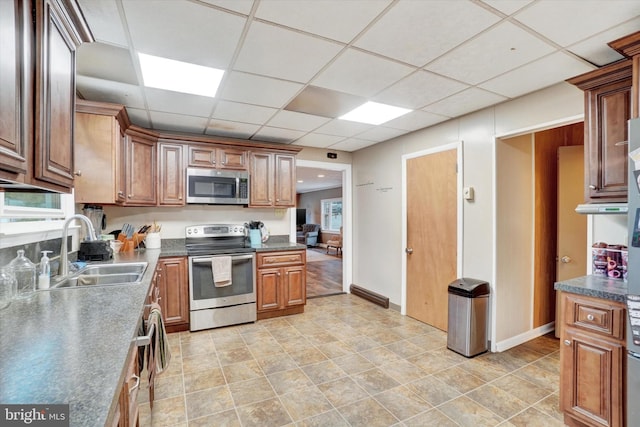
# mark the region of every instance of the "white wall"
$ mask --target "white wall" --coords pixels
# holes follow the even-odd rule
[[[495,238],[495,200],[494,181],[496,136],[514,135],[571,121],[583,114],[584,103],[582,91],[566,83],[562,83],[530,95],[399,137],[353,153],[354,189],[354,283],[389,297],[392,303],[401,304],[401,269],[404,259],[401,225],[404,220],[401,214],[401,155],[463,140],[463,156],[464,186],[474,186],[475,200],[463,204],[463,275],[490,281],[493,291],[500,293],[502,284],[498,280],[494,264]],[[506,294],[506,299],[496,307],[496,321],[492,345],[496,345],[496,337],[506,340],[512,336],[508,320],[501,316],[501,311],[513,303],[522,303]]]

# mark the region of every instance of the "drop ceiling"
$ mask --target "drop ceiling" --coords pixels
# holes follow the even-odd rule
[[[263,141],[350,152],[538,90],[623,58],[606,43],[640,29],[640,1],[627,0],[318,0],[78,0],[97,42],[80,46],[77,58],[77,91],[85,99],[124,104],[133,123],[151,129]],[[143,87],[137,52],[226,70],[216,97],[212,98]],[[345,121],[337,118],[344,108],[369,100],[415,110],[408,114],[378,126]]]

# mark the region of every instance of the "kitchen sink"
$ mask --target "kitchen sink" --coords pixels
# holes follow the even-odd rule
[[[68,288],[82,286],[101,286],[110,285],[139,284],[147,267],[148,263],[144,262],[140,263],[104,264],[94,265],[89,265],[74,273],[60,281],[53,280],[51,287],[53,289]]]

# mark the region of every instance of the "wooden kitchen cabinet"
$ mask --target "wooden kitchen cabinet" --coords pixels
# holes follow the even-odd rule
[[[184,193],[185,191],[185,175],[184,158],[183,153],[184,149],[183,145],[170,143],[160,142],[158,146],[158,153],[159,163],[158,167],[159,179],[159,197],[158,204],[164,206],[185,206],[185,201]]]
[[[226,147],[218,147],[205,144],[198,144],[192,143],[187,146],[188,152],[188,167],[198,167],[213,168],[225,170],[247,170],[247,153],[245,150]]]
[[[124,160],[125,176],[126,199],[124,203],[125,206],[155,206],[157,202],[157,150],[156,152],[157,135],[145,129],[134,126],[130,126],[125,133],[125,156]]]
[[[570,426],[608,426],[615,427],[624,425],[624,382],[625,334],[625,308],[623,304],[613,301],[561,292],[562,321],[560,355],[560,410],[564,412],[564,422]]]
[[[295,156],[290,154],[256,151],[250,153],[250,198],[249,207],[275,207],[279,208],[294,207],[296,202],[295,179]]]
[[[118,406],[116,410],[116,416],[114,416],[114,421],[118,420],[117,426],[121,427],[137,427],[139,424],[139,408],[137,400],[138,393],[140,386],[140,370],[138,364],[138,355],[137,346],[135,346],[129,357],[127,364],[127,369],[124,383],[120,395]]]
[[[159,303],[161,307],[166,330],[168,333],[189,330],[189,295],[188,272],[187,257],[163,257],[158,260],[156,282],[159,292]]]
[[[257,253],[257,302],[258,320],[273,317],[304,312],[304,306],[306,302],[306,251],[297,251],[261,252]]]
[[[568,80],[567,81],[585,91],[585,201],[594,203],[601,202],[627,202],[627,173],[628,135],[627,122],[631,116],[632,68],[632,60],[623,60]]]

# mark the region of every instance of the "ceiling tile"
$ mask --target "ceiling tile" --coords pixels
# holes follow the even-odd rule
[[[340,0],[306,1],[292,0],[281,0],[277,1],[260,1],[256,17],[293,28],[320,35],[332,39],[348,43],[368,25],[370,21],[383,11],[392,2],[388,0],[352,0],[348,1]],[[332,25],[327,25],[328,21]]]
[[[202,134],[206,128],[208,120],[207,118],[189,116],[185,115],[151,111],[150,113],[152,124],[152,128],[156,130],[163,130],[198,134]]]
[[[494,77],[505,72],[550,53],[555,49],[551,46],[511,23],[504,22],[452,51],[425,67],[434,72],[445,75],[470,84],[476,84]]]
[[[144,109],[131,108],[127,107],[127,113],[131,122],[136,125],[145,128],[151,128],[151,123],[149,117],[148,110]]]
[[[214,98],[170,91],[152,88],[144,88],[145,94],[150,110],[208,118],[211,114],[216,101]]]
[[[222,12],[206,6],[183,0],[164,1],[160,0],[148,0],[142,1],[122,0],[127,20],[135,24],[129,26],[135,51],[201,65],[224,69],[228,67],[239,41],[246,19],[234,14]]]
[[[562,46],[567,46],[589,37],[597,33],[611,28],[640,15],[640,2],[636,0],[618,0],[614,1],[606,0],[540,0],[515,15],[517,20]]]
[[[340,150],[344,151],[351,152],[376,144],[376,142],[354,138],[348,138],[333,145],[328,148],[332,148],[330,149]]]
[[[505,101],[507,98],[476,88],[471,88],[426,107],[422,110],[429,112],[436,112],[439,114],[445,114],[454,117],[459,116]]]
[[[135,85],[139,84],[129,50],[124,48],[118,47],[97,42],[93,43],[85,43],[79,46],[77,53],[77,73],[81,75],[120,82]]]
[[[202,2],[221,7],[222,8],[248,15],[250,12],[254,2],[254,0],[199,0]]]
[[[379,102],[406,108],[415,109],[421,108],[426,105],[461,91],[469,87],[468,85],[452,80],[426,71],[421,70],[403,79],[378,95],[373,100]]]
[[[253,22],[247,35],[242,49],[233,68],[238,70],[305,83],[310,79],[330,60],[343,48],[338,44],[274,26],[258,22]]]
[[[326,123],[331,119],[324,117],[290,111],[282,110],[277,113],[268,123],[269,126],[297,130],[306,132],[311,131]]]
[[[115,0],[103,0],[99,1],[91,0],[79,0],[79,4],[87,22],[96,40],[122,46],[128,46],[128,41]]]
[[[398,129],[381,126],[376,127],[364,132],[357,135],[357,138],[376,142],[380,142],[394,138],[407,133],[407,131]]]
[[[601,66],[611,63],[623,58],[623,56],[608,46],[607,43],[634,32],[640,28],[640,18],[636,18],[626,23],[604,32],[596,35],[576,44],[570,46],[566,49],[596,65]]]
[[[215,108],[215,118],[218,119],[261,125],[267,122],[277,111],[276,109],[226,101],[220,101]]]
[[[366,98],[364,98],[325,88],[308,85],[290,102],[285,107],[286,110],[333,118],[341,116],[366,102]]]
[[[107,102],[121,104],[133,108],[138,108],[142,109],[146,108],[144,99],[142,95],[141,89],[137,86],[106,80],[78,75],[76,78],[76,89],[85,99],[92,100],[99,100],[103,102]]]
[[[422,66],[498,21],[500,17],[469,1],[432,0],[426,1],[400,0],[360,38],[355,42],[355,46],[418,66]]]
[[[321,72],[313,81],[314,85],[365,97],[370,97],[412,72],[414,68],[410,67],[366,53],[353,49],[349,49],[344,52],[326,69]]]
[[[218,97],[225,100],[233,101],[279,108],[285,104],[301,90],[303,86],[302,84],[234,71],[226,78],[220,91]]]
[[[284,143],[290,143],[295,140],[303,136],[306,133],[298,131],[264,126],[250,139],[254,140],[258,140],[267,142]]]
[[[384,126],[387,127],[409,131],[413,131],[427,127],[448,120],[450,117],[437,114],[434,114],[423,111],[414,111],[385,123]]]
[[[524,7],[532,2],[532,0],[482,0],[482,2],[487,4],[492,7],[507,15],[510,15]]]
[[[582,61],[578,60],[563,52],[558,52],[512,71],[479,85],[479,87],[499,94],[507,97],[512,98],[547,87],[577,75],[596,69]]]
[[[245,139],[249,139],[261,127],[258,125],[220,120],[211,120],[205,132],[206,134],[220,136]]]
[[[325,148],[342,140],[346,138],[341,136],[329,135],[314,133],[309,133],[296,140],[292,145],[306,146],[311,147]]]
[[[346,137],[350,137],[358,134],[372,128],[372,125],[338,119],[334,119],[326,124],[315,130],[315,132],[324,134],[340,136]]]

